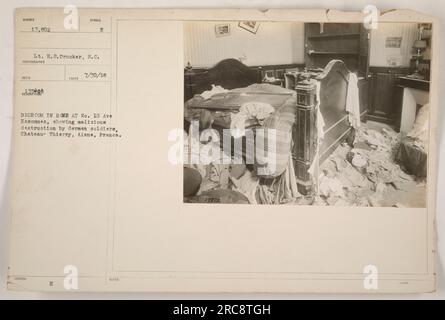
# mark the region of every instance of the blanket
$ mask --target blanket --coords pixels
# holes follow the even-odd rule
[[[281,175],[286,169],[291,151],[292,129],[296,119],[296,92],[273,85],[265,84],[253,84],[247,87],[235,89],[215,94],[208,99],[204,99],[199,94],[185,103],[184,117],[186,121],[199,120],[203,109],[210,111],[212,118],[213,128],[218,129],[230,129],[232,126],[232,119],[239,113],[242,106],[254,102],[259,104],[271,106],[272,108],[264,108],[270,116],[260,121],[245,124],[245,128],[252,127],[265,129],[256,133],[256,141],[261,140],[265,147],[264,154],[255,157],[255,162],[254,166],[256,173],[260,176],[267,178],[273,178]],[[276,133],[274,148],[269,133]],[[273,164],[267,159],[274,159]]]

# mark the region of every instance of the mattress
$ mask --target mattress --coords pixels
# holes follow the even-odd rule
[[[262,131],[257,131],[256,138],[264,140],[265,152],[264,156],[270,159],[276,159],[273,164],[265,161],[264,157],[261,159],[255,159],[254,167],[258,175],[268,178],[276,177],[282,174],[286,168],[291,150],[292,144],[292,128],[296,121],[296,95],[295,91],[268,84],[253,84],[247,87],[234,89],[224,93],[217,94],[208,99],[204,99],[198,95],[189,100],[185,103],[184,116],[185,120],[189,123],[193,120],[198,120],[203,110],[210,111],[213,118],[213,128],[220,131],[220,137],[223,137],[222,129],[230,129],[232,116],[238,112],[242,105],[252,102],[257,102],[270,104],[276,110],[261,124],[254,121],[246,124],[246,128],[262,128],[266,130]],[[268,134],[270,129],[276,130],[276,146],[274,151],[271,147]]]

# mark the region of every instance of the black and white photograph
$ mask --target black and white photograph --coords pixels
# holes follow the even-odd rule
[[[445,113],[441,108],[444,84],[441,33],[444,18],[433,1],[388,3],[313,1],[293,3],[232,3],[184,5],[176,3],[140,6],[107,0],[93,7],[79,1],[64,5],[49,2],[36,6],[24,0],[3,3],[1,72],[0,177],[0,299],[173,299],[168,303],[154,303],[167,318],[283,318],[300,308],[292,304],[278,305],[276,299],[444,299],[445,244],[443,216],[443,128]]]
[[[293,205],[426,208],[426,194],[429,132],[429,80],[431,53],[431,26],[427,24],[407,23],[379,23],[375,29],[360,23],[329,23],[261,22],[261,29],[256,22],[227,22],[227,30],[233,30],[232,35],[219,39],[220,22],[185,22],[184,32],[184,203],[282,204]],[[238,29],[237,25],[252,29],[253,35]]]

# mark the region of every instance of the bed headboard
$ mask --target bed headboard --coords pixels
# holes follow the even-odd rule
[[[187,100],[195,94],[211,89],[211,84],[219,85],[226,89],[231,89],[245,87],[254,83],[261,83],[261,71],[253,69],[247,66],[235,59],[225,59],[216,64],[215,66],[209,69],[194,69],[192,68],[186,69],[184,76],[184,91],[185,100]]]
[[[326,125],[325,130],[328,130],[331,126],[342,118],[347,114],[345,109],[346,105],[346,99],[349,75],[349,71],[343,61],[339,60],[331,60],[320,75],[316,76],[316,80],[320,81],[320,110],[325,119]]]

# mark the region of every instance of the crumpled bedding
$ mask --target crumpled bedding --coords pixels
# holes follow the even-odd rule
[[[239,138],[245,135],[246,124],[248,126],[254,124],[261,126],[263,126],[264,122],[275,110],[270,104],[261,102],[251,101],[243,104],[240,108],[238,113],[231,113],[231,123],[230,125],[231,133],[234,138]]]
[[[224,87],[218,86],[212,85],[212,86],[211,90],[203,91],[205,92],[201,93],[201,97],[204,99],[209,99],[213,96],[217,94],[224,93],[228,91],[229,90],[222,88]]]
[[[409,137],[405,137],[402,141],[399,149],[396,156],[396,160],[405,167],[408,172],[415,175],[420,178],[421,177],[427,177],[427,154],[425,150],[419,149],[419,147],[415,145],[415,141]]]
[[[358,79],[356,74],[351,72],[349,75],[347,94],[346,101],[346,110],[348,113],[348,118],[351,125],[354,129],[358,129],[360,126],[360,103],[359,98]]]
[[[289,155],[289,159],[287,163],[287,167],[282,175],[276,178],[267,180],[263,179],[261,184],[259,184],[257,190],[256,194],[257,202],[260,204],[281,204],[291,202],[302,196],[301,195],[298,190],[296,176],[295,177],[294,165],[292,155]]]
[[[270,116],[260,121],[256,118],[252,122],[246,121],[244,128],[265,128],[264,132],[257,133],[257,139],[262,139],[266,148],[264,156],[255,165],[256,173],[261,176],[269,178],[273,178],[280,175],[285,171],[291,150],[292,134],[292,128],[296,120],[296,95],[295,91],[286,89],[275,85],[265,84],[253,84],[247,87],[230,90],[226,92],[213,95],[210,99],[203,99],[200,95],[196,95],[185,103],[184,117],[189,123],[193,120],[199,120],[203,109],[210,111],[214,128],[230,129],[232,126],[232,120],[237,117],[236,115],[242,111],[241,107],[254,103],[257,105],[262,103],[264,111],[270,114]],[[276,150],[268,149],[268,129],[276,129]],[[275,163],[270,165],[264,160],[271,157],[276,159]],[[266,104],[271,106],[273,109],[264,107]]]
[[[205,109],[211,111],[215,120],[215,124],[224,128],[230,128],[231,118],[231,113],[237,113],[242,105],[251,102],[269,103],[275,109],[281,107],[287,100],[292,98],[295,93],[291,90],[286,89],[274,85],[266,84],[253,84],[243,88],[238,88],[222,92],[212,95],[207,99],[203,98],[202,94],[197,94],[192,98],[185,102],[184,107],[184,116],[185,120],[190,121],[199,118],[200,110]]]

